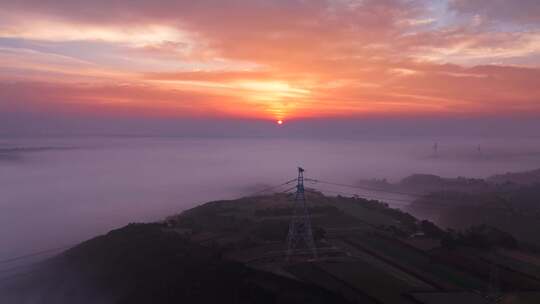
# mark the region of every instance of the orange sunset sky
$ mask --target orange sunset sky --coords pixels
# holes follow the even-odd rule
[[[154,117],[222,117],[288,121],[307,118],[429,115],[434,116],[540,115],[540,0],[435,0],[431,1],[413,0],[278,0],[274,1],[252,0],[211,1],[71,0],[0,0],[0,111],[6,113],[15,111],[65,113],[91,113],[101,115],[146,115]]]

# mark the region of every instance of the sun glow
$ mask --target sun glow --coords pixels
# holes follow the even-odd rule
[[[332,0],[320,5],[306,1],[275,1],[270,8],[264,1],[238,0],[238,5],[193,5],[188,1],[168,1],[164,7],[142,1],[117,0],[112,7],[105,1],[95,1],[88,7],[81,1],[26,1],[4,1],[0,13],[0,111],[42,111],[61,111],[75,107],[74,113],[95,111],[117,113],[200,118],[227,117],[233,119],[258,119],[277,126],[303,119],[351,119],[364,116],[457,115],[507,115],[509,110],[517,116],[529,113],[540,116],[540,92],[535,80],[540,76],[540,26],[527,15],[532,12],[523,8],[523,15],[511,10],[511,16],[502,16],[503,9],[513,9],[510,3],[484,6],[453,0],[439,2],[460,2],[446,8],[423,1],[370,1]],[[372,23],[368,16],[380,14],[387,22]],[[238,16],[257,16],[257,18],[238,18]],[[283,25],[276,30],[274,23]]]
[[[279,101],[285,98],[296,98],[308,96],[310,92],[309,90],[295,87],[285,82],[279,81],[243,81],[241,82],[233,83],[232,85],[240,89],[247,90],[251,99],[262,101]]]

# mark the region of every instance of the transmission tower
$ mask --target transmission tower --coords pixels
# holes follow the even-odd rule
[[[304,188],[304,176],[303,178],[304,169],[299,167],[298,170],[298,174],[297,189],[294,202],[293,213],[289,228],[287,239],[287,259],[288,261],[291,255],[299,250],[300,243],[303,242],[307,250],[311,251],[314,259],[317,259],[317,251],[314,240],[309,213],[306,203]]]

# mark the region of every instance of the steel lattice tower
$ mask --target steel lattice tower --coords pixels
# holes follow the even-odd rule
[[[304,169],[299,167],[298,170],[298,174],[297,189],[294,202],[293,213],[289,228],[287,239],[287,259],[288,261],[291,255],[299,250],[300,243],[303,242],[307,250],[311,251],[313,258],[317,259],[317,250],[315,245],[309,212],[306,203],[304,188],[304,176],[303,178]]]

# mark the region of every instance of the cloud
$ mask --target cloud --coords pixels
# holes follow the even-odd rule
[[[205,85],[184,85],[175,83],[171,86],[160,86],[141,83],[108,84],[104,83],[77,83],[59,82],[53,83],[16,81],[18,82],[0,82],[0,112],[14,112],[57,113],[65,116],[91,114],[109,116],[138,116],[181,118],[194,117],[228,117],[265,119],[283,116],[296,108],[294,102],[285,103],[285,100],[304,96],[307,92],[301,89],[291,87],[286,84],[275,82],[235,82],[225,86],[218,84],[213,88],[212,83]]]
[[[195,116],[200,115],[212,116],[219,115],[224,109],[213,106],[223,101],[232,102],[223,96],[179,90],[170,91],[144,85],[130,84],[119,85],[93,84],[75,84],[67,83],[45,84],[41,82],[17,82],[13,83],[4,83],[0,85],[0,109],[7,110],[46,112],[75,113],[98,112],[119,114],[140,113],[145,113],[149,115],[161,115],[170,116],[166,113],[174,113],[173,116],[181,117],[191,115]]]
[[[177,81],[202,81],[223,82],[243,80],[264,80],[273,77],[272,73],[265,71],[251,71],[192,71],[165,73],[148,73],[143,76],[147,79],[154,80]]]
[[[168,1],[83,1],[21,0],[3,2],[0,17],[0,83],[6,89],[0,96],[0,102],[16,109],[15,100],[27,110],[85,111],[123,115],[134,113],[180,117],[221,116],[269,118],[388,115],[459,115],[466,113],[481,115],[496,112],[540,112],[538,105],[540,94],[530,79],[538,79],[540,63],[540,31],[531,20],[521,20],[530,28],[517,30],[513,27],[485,25],[484,20],[517,21],[519,13],[506,18],[492,10],[503,10],[504,1],[496,1],[495,6],[487,8],[478,1],[452,1],[448,7],[459,16],[435,14],[428,0],[298,0]],[[536,9],[533,2],[523,1],[525,8]]]
[[[418,59],[423,60],[442,63],[455,63],[470,66],[474,65],[491,64],[511,65],[517,63],[527,63],[538,66],[540,62],[540,31],[514,32],[488,32],[465,29],[461,29],[446,30],[410,35],[405,39],[410,46],[409,51],[412,56]]]
[[[294,0],[266,1],[262,0],[254,1],[163,1],[146,2],[142,1],[94,1],[90,4],[80,1],[23,1],[8,1],[3,6],[4,14],[19,16],[20,23],[13,32],[19,31],[22,37],[49,39],[109,39],[123,41],[157,42],[164,41],[178,42],[182,32],[191,34],[194,40],[203,40],[211,47],[216,49],[226,57],[265,57],[271,60],[273,56],[283,57],[283,48],[277,48],[273,51],[276,45],[286,44],[289,55],[306,50],[306,45],[311,45],[313,51],[324,47],[321,42],[332,44],[334,40],[368,38],[372,39],[398,32],[398,20],[416,18],[420,13],[414,1],[394,0],[338,1],[306,1]],[[37,26],[41,21],[49,26]],[[70,23],[69,28],[60,25]]]
[[[540,23],[540,2],[536,0],[492,0],[488,1],[478,0],[452,0],[448,3],[450,8],[460,13],[483,17],[493,22],[507,22],[526,25],[529,24],[536,24]]]

